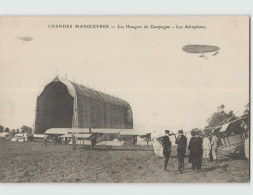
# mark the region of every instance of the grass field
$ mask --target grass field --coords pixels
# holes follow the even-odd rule
[[[217,164],[212,162],[205,166],[201,172],[195,173],[190,169],[191,165],[186,163],[186,172],[182,174],[177,174],[177,161],[175,148],[173,148],[172,156],[169,162],[169,168],[170,172],[164,172],[163,169],[164,158],[157,158],[152,150],[152,146],[139,148],[140,150],[134,151],[124,147],[119,150],[112,150],[98,149],[92,150],[81,147],[74,151],[70,145],[57,145],[49,144],[48,147],[42,147],[42,142],[28,142],[22,143],[12,142],[1,139],[0,142],[0,183],[6,183],[20,182],[24,183],[31,182],[35,183],[62,182],[102,183],[133,182],[144,183],[148,182],[157,183],[210,183],[231,183],[238,182],[242,183],[249,182],[249,162],[242,160],[234,160],[224,161]]]

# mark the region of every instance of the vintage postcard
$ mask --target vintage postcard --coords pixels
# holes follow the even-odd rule
[[[250,29],[249,16],[193,16],[97,17],[40,17],[0,17],[0,183],[7,183],[176,183],[250,183],[249,139],[250,135],[249,117],[250,109],[249,89],[250,73],[249,35]]]

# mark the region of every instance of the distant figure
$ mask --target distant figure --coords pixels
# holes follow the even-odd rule
[[[218,155],[217,151],[218,145],[218,141],[219,141],[217,136],[216,135],[215,133],[212,138],[211,143],[212,153],[213,159],[217,164],[218,162]]]
[[[169,172],[167,168],[168,162],[170,157],[171,151],[171,142],[169,138],[169,130],[165,130],[165,135],[162,140],[163,152],[164,158],[165,156],[165,161],[164,170],[168,172]]]
[[[31,134],[30,137],[30,141],[33,141],[33,134]]]
[[[54,139],[54,143],[57,144],[58,144],[58,138],[55,134]]]
[[[245,151],[245,156],[248,161],[249,159],[249,137],[247,132],[245,135],[244,149]]]
[[[48,135],[45,135],[43,139],[43,142],[42,147],[45,145],[47,148]]]
[[[72,149],[75,150],[76,150],[76,139],[74,133],[72,133]]]
[[[209,154],[209,158],[210,160],[208,161],[213,162],[214,161],[213,158],[211,150]],[[213,135],[209,135],[208,138],[211,144],[212,136]],[[212,147],[211,146],[211,148],[212,148]]]
[[[137,136],[133,136],[133,140],[132,141],[134,142],[132,142],[134,146],[137,142]]]
[[[193,170],[197,172],[201,170],[202,156],[202,142],[203,142],[202,138],[199,137],[198,132],[194,131],[192,131],[192,137],[189,143],[189,144],[188,148],[190,152],[189,159],[189,163],[192,163],[192,166]]]
[[[206,134],[203,140],[203,158],[204,162],[203,162],[206,166],[209,161],[209,156],[211,148],[211,144],[209,139],[207,135]]]
[[[148,147],[150,140],[151,142],[151,133],[147,133],[146,135],[146,139],[147,145]]]
[[[176,140],[176,144],[178,145],[177,151],[178,165],[178,173],[180,173],[185,172],[184,167],[184,161],[186,150],[187,143],[187,139],[183,134],[183,130],[179,130],[178,133],[178,137],[176,138],[175,136]]]
[[[15,135],[15,130],[12,130],[12,137],[16,136]]]
[[[91,137],[91,144],[93,150],[94,148],[94,147],[96,144],[96,139],[94,135]]]

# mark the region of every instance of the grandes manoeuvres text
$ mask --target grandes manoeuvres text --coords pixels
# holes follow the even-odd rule
[[[196,30],[200,29],[204,29],[208,28],[204,25],[193,24],[193,25],[188,24],[182,25],[183,24],[171,25],[131,25],[127,24],[123,25],[118,24],[116,25],[98,24],[49,24],[48,27],[50,29],[128,29],[135,30],[144,29],[163,30],[183,29],[191,29]]]

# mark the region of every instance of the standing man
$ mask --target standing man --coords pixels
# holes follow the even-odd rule
[[[91,140],[91,144],[93,150],[94,148],[94,147],[96,144],[96,139],[95,135],[92,135]]]
[[[203,140],[201,136],[200,138],[200,134],[203,132],[199,131],[197,133],[197,139],[200,144],[200,154],[197,165],[197,170],[201,170],[202,166],[202,162],[203,152]]]
[[[218,162],[218,156],[217,151],[218,143],[218,139],[216,135],[217,134],[213,134],[213,136],[211,141],[212,153],[213,159],[217,164]]]
[[[210,158],[209,162],[213,162],[214,161],[213,158],[211,150],[212,150],[212,145],[211,148],[209,155],[209,160]],[[212,134],[210,134],[208,138],[210,142],[211,145],[212,135]]]
[[[165,130],[165,135],[162,140],[163,152],[164,158],[165,156],[165,161],[164,170],[168,172],[170,172],[167,169],[168,162],[170,157],[171,149],[171,142],[169,138],[169,130]]]
[[[211,148],[211,144],[209,139],[208,136],[209,135],[205,135],[204,139],[203,140],[203,160],[205,165],[207,165],[207,164],[209,160],[209,156]]]
[[[44,135],[42,147],[45,145],[47,148],[47,145],[48,135]]]
[[[15,137],[15,129],[13,129],[12,132],[12,137]]]
[[[194,171],[196,170],[197,172],[201,170],[202,156],[202,138],[199,137],[199,133],[195,131],[194,131],[190,134],[192,134],[192,137],[189,143],[188,150],[189,148],[190,153],[189,158],[189,162],[192,163],[192,167]]]
[[[151,133],[147,133],[146,135],[147,147],[148,145],[151,140]]]
[[[75,150],[76,150],[76,139],[74,133],[72,133],[72,149]]]
[[[184,161],[186,150],[187,143],[187,139],[183,134],[183,130],[179,130],[178,132],[178,136],[177,139],[175,135],[176,140],[176,144],[178,145],[177,151],[178,165],[178,173],[186,172],[184,170]]]

